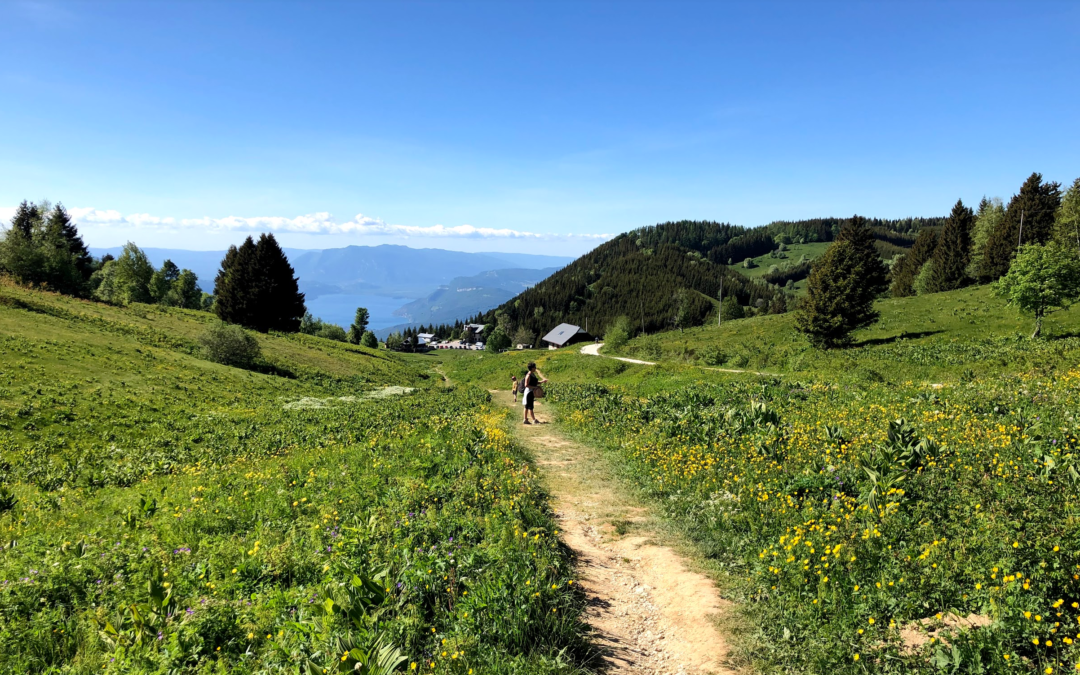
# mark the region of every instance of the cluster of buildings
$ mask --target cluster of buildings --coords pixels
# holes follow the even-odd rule
[[[433,334],[427,333],[417,334],[419,345],[428,349],[447,349],[480,350],[484,349],[484,326],[480,324],[468,324],[464,327],[471,330],[476,340],[472,343],[461,340],[438,341]],[[542,344],[546,344],[549,349],[556,349],[587,341],[594,341],[593,337],[580,327],[572,324],[561,323],[541,338]],[[516,349],[531,349],[533,345],[517,344]]]

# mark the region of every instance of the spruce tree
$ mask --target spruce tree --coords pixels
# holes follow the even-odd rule
[[[834,241],[839,242],[847,241],[851,243],[862,262],[861,267],[862,271],[865,275],[864,280],[867,292],[875,296],[888,289],[888,281],[887,270],[875,246],[875,239],[866,218],[855,215],[850,219],[844,221]]]
[[[48,215],[47,227],[58,231],[63,237],[66,242],[68,251],[74,258],[74,264],[84,280],[89,280],[93,271],[93,259],[77,229],[63,205],[58,203]]]
[[[1055,239],[1080,254],[1080,178],[1077,178],[1062,198],[1061,205],[1056,215],[1055,228]]]
[[[255,266],[256,280],[256,314],[254,327],[261,331],[274,330],[285,332],[298,332],[301,317],[305,314],[304,294],[299,291],[298,282],[293,268],[272,234],[262,234],[256,246]]]
[[[25,200],[17,207],[16,212],[11,221],[12,228],[23,236],[29,239],[35,226],[41,219],[41,215],[36,205],[30,203]]]
[[[919,232],[910,251],[903,255],[893,268],[892,275],[891,293],[895,297],[903,297],[915,295],[915,280],[924,264],[931,258],[937,245],[938,236],[936,229],[926,228]]]
[[[873,244],[873,236],[862,217],[854,216],[843,224],[835,240],[812,270],[808,280],[808,294],[801,303],[796,320],[796,328],[807,336],[813,346],[826,349],[850,345],[852,331],[874,323],[879,316],[872,306],[875,298],[886,286],[886,270]]]
[[[973,211],[958,200],[944,226],[930,262],[931,268],[927,289],[931,293],[953,290],[965,286],[968,282],[967,270],[970,253],[970,233],[975,220]]]
[[[226,322],[254,328],[255,302],[255,268],[256,246],[250,235],[239,247],[231,246],[224,258],[215,280],[215,311],[219,318]]]
[[[1042,183],[1042,174],[1033,173],[1022,186],[1020,192],[1011,199],[1001,221],[988,238],[979,272],[980,279],[986,281],[996,280],[1007,272],[1018,246],[1026,244],[1044,244],[1053,237],[1055,214],[1061,202],[1060,184],[1055,182]]]
[[[358,307],[356,311],[353,323],[350,326],[348,333],[348,341],[353,344],[360,344],[361,340],[367,329],[369,318],[369,311],[363,307]]]

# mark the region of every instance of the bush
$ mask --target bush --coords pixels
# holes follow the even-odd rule
[[[262,354],[257,340],[241,327],[220,322],[213,325],[198,338],[203,348],[207,359],[211,361],[225,365],[242,368],[251,368]]]
[[[629,319],[624,316],[620,316],[606,331],[604,335],[604,344],[610,350],[617,350],[622,348],[629,340],[632,336],[632,330]]]
[[[721,303],[721,320],[731,320],[744,318],[746,316],[745,309],[740,305],[734,296],[729,296]]]
[[[510,338],[500,329],[496,328],[485,342],[485,350],[491,352],[499,352],[504,351],[510,347]]]
[[[348,336],[343,328],[335,324],[324,323],[315,335],[322,338],[342,342],[348,342]]]
[[[372,331],[365,331],[360,341],[360,345],[372,349],[378,349],[378,340]]]
[[[720,348],[713,345],[707,345],[697,351],[697,356],[701,363],[708,366],[720,366],[727,360],[727,356]]]

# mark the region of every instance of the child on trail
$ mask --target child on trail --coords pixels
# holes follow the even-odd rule
[[[524,417],[523,424],[530,425],[529,418],[531,412],[533,423],[539,423],[535,416],[534,408],[535,398],[535,390],[539,385],[548,381],[536,368],[535,362],[530,362],[527,367],[528,369],[523,381],[524,393],[523,397],[524,413]]]
[[[512,383],[512,388],[511,390],[513,394],[515,405],[518,400],[519,387],[519,383],[515,375],[511,375]]]

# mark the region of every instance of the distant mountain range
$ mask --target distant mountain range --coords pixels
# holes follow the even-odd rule
[[[526,269],[514,269],[492,270],[474,276],[458,277],[427,296],[405,305],[394,313],[412,324],[428,324],[451,323],[460,318],[464,318],[479,311],[485,311],[499,305],[558,271],[559,267],[551,267],[538,270]]]
[[[376,329],[402,324],[450,322],[493,308],[573,261],[572,257],[506,253],[470,253],[437,249],[418,249],[397,245],[379,245],[316,250],[284,249],[295,270],[310,311],[324,320],[348,327],[357,306],[367,307],[371,315],[371,326]],[[190,269],[197,275],[204,290],[210,291],[225,251],[194,251],[178,249],[144,248],[144,252],[156,267],[169,258],[179,267]],[[121,248],[91,248],[92,255],[119,255]]]

